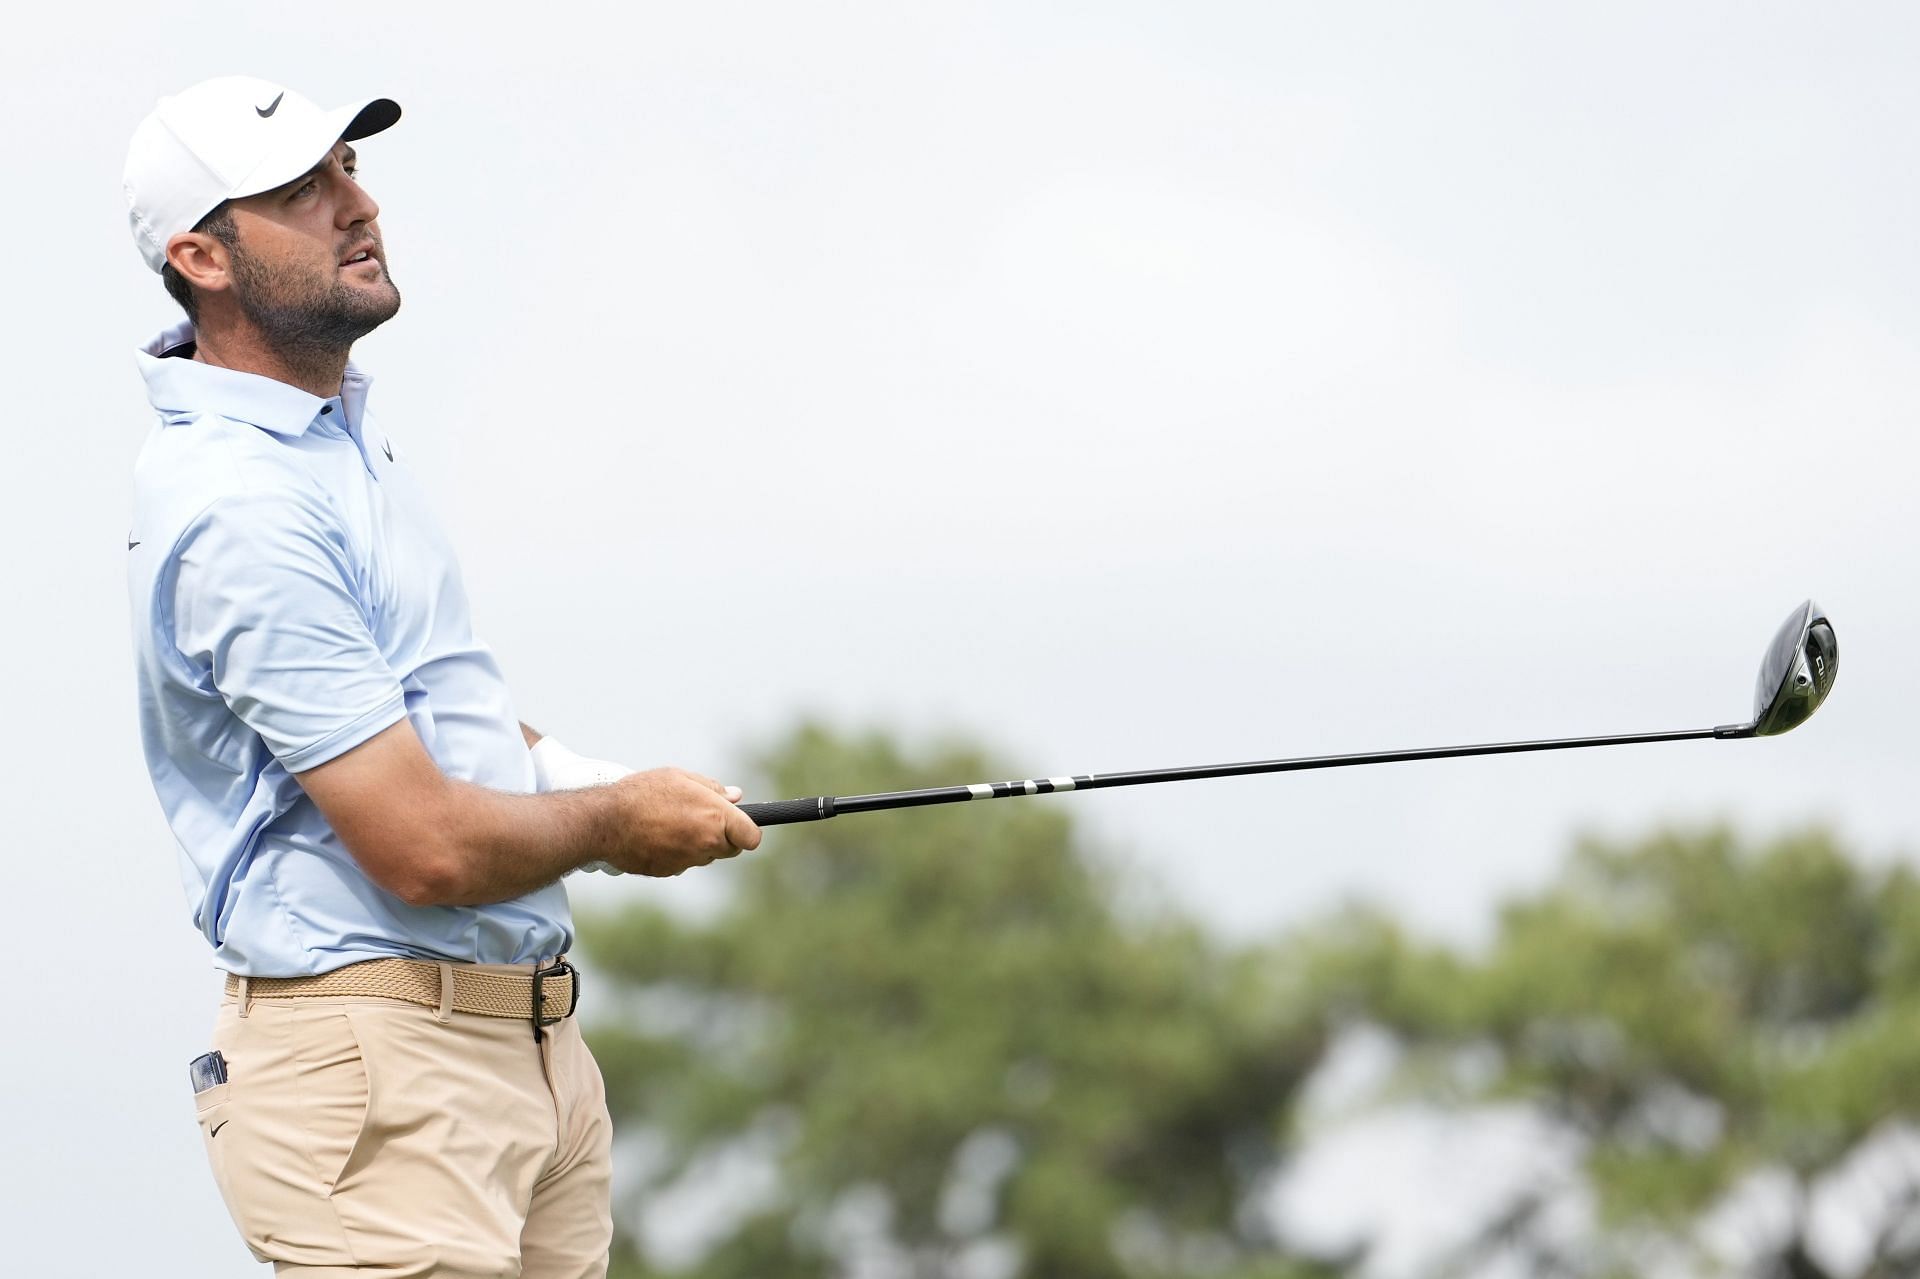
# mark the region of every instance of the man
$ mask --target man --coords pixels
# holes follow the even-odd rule
[[[367,411],[368,377],[347,361],[351,344],[399,309],[372,198],[356,183],[354,143],[394,125],[399,106],[377,98],[326,113],[284,86],[233,76],[166,98],[134,133],[124,179],[135,240],[189,319],[149,342],[137,358],[158,420],[137,461],[129,572],[142,735],[155,788],[179,843],[193,917],[228,976],[210,1053],[193,1064],[199,1124],[221,1193],[250,1250],[288,1276],[604,1276],[609,1248],[609,1124],[601,1078],[571,1017],[578,978],[562,958],[573,938],[563,875],[584,866],[664,876],[757,846],[760,833],[735,805],[739,790],[675,769],[635,773],[578,757],[519,723],[494,657],[472,632],[460,571],[404,457]]]

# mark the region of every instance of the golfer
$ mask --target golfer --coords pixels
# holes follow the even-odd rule
[[[348,361],[351,345],[399,310],[374,200],[357,181],[355,143],[397,123],[399,106],[376,98],[326,112],[282,85],[235,76],[201,83],[161,102],[133,133],[124,176],[131,226],[140,253],[187,315],[137,354],[156,422],[137,460],[128,556],[140,726],[152,781],[177,841],[192,917],[227,977],[208,1052],[191,1065],[199,1125],[217,1184],[247,1247],[285,1276],[604,1276],[609,1260],[610,1125],[601,1078],[572,1017],[580,978],[563,957],[574,939],[563,875],[583,867],[665,876],[755,847],[760,837],[729,786],[673,768],[638,773],[581,757],[519,723],[499,665],[474,632],[457,562],[403,448],[369,412],[370,378]],[[496,349],[469,353],[481,376],[511,359],[509,326]]]

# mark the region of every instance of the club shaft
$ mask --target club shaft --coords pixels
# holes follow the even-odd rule
[[[1425,748],[1054,777],[942,787],[849,796],[830,796],[742,805],[745,813],[762,826],[823,819],[842,814],[1073,791],[1376,764],[1662,742],[1750,736],[1751,724],[1703,729]]]

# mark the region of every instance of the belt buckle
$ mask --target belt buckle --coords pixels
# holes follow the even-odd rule
[[[532,975],[531,1018],[535,1043],[543,1041],[543,1027],[555,1024],[573,1015],[578,1003],[580,984],[577,970],[562,956],[547,968],[536,968]],[[570,1003],[565,1013],[549,1017],[544,1014],[543,981],[550,977],[572,977]]]

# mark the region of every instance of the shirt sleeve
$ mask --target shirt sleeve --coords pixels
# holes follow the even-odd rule
[[[405,716],[403,691],[373,637],[346,538],[325,504],[298,492],[221,498],[200,514],[175,545],[174,638],[183,658],[207,673],[231,712],[260,737],[289,773],[313,768],[353,748]]]

